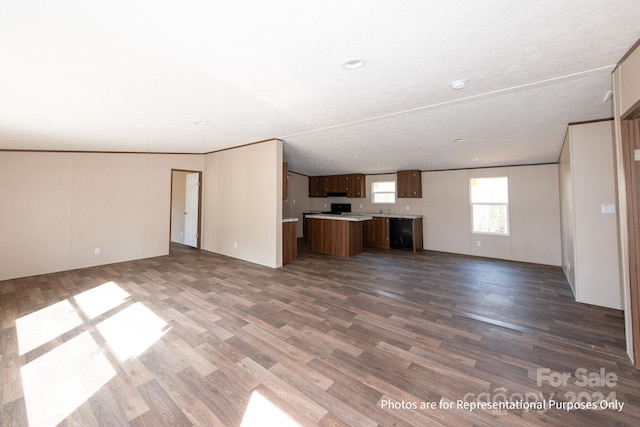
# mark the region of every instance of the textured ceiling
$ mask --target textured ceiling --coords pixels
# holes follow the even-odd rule
[[[0,149],[179,152],[203,153],[276,137],[284,140],[285,158],[293,171],[312,175],[353,172],[378,173],[415,168],[425,170],[557,162],[567,123],[612,117],[611,101],[602,101],[611,88],[610,73],[623,55],[640,37],[640,2],[636,0],[507,1],[320,1],[134,1],[4,1],[0,12]],[[356,57],[366,61],[364,68],[343,70],[341,64]],[[465,90],[451,90],[451,80],[468,79]]]

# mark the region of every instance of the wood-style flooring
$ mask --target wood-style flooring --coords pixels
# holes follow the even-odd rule
[[[311,253],[300,246],[297,260],[277,270],[176,245],[167,256],[0,282],[0,393],[2,426],[238,426],[257,418],[257,425],[285,425],[269,417],[287,414],[301,425],[401,426],[592,425],[640,425],[640,372],[633,369],[625,354],[623,312],[575,303],[560,268],[430,252],[414,253],[373,249],[348,259]],[[514,402],[521,400],[545,402],[547,408],[526,410],[521,407],[471,410],[457,406],[461,402]],[[623,406],[622,411],[548,408],[549,402],[599,402],[604,398]]]

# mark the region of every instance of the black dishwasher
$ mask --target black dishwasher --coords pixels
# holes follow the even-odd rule
[[[389,221],[389,227],[390,247],[393,249],[399,249],[413,251],[413,242],[412,219],[404,218],[397,218],[391,217]]]

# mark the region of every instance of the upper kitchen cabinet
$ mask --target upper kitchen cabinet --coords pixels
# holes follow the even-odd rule
[[[309,197],[326,197],[325,180],[325,176],[318,176],[314,177],[308,177],[309,187]]]
[[[422,185],[421,172],[418,170],[397,171],[397,198],[422,198]]]
[[[365,184],[365,174],[350,174],[348,175],[341,175],[323,176],[309,177],[309,197],[327,197],[334,193],[339,193],[344,196],[351,198],[362,198],[366,197]]]
[[[352,174],[348,175],[343,175],[344,185],[344,190],[347,194],[347,198],[362,198],[366,197],[365,184],[365,174]]]
[[[341,176],[336,175],[332,176],[328,176],[324,177],[325,181],[325,195],[329,193],[344,192],[344,188],[345,184]]]

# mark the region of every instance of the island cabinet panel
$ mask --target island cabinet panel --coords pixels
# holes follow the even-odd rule
[[[389,218],[385,217],[374,217],[373,220],[365,222],[363,228],[363,239],[366,246],[386,249],[390,249],[389,234]]]
[[[310,251],[344,257],[348,257],[356,255],[362,252],[363,248],[363,231],[362,222],[310,218],[308,221],[308,245]]]
[[[422,185],[421,172],[418,170],[397,171],[397,198],[422,198]]]
[[[282,261],[284,265],[289,263],[297,258],[297,223],[292,221],[293,222],[283,222],[282,227],[283,238],[282,242],[283,252],[283,257]]]

